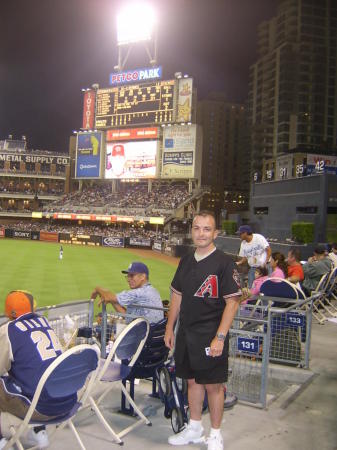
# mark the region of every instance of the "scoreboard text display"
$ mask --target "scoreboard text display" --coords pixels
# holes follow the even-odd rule
[[[95,127],[100,128],[131,125],[135,125],[155,123],[164,123],[174,121],[174,102],[175,80],[169,80],[150,83],[145,83],[101,89],[97,90],[96,110]]]

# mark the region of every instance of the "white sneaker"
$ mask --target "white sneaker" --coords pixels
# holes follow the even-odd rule
[[[208,450],[223,450],[223,440],[221,434],[216,434],[218,435],[209,436],[206,441],[208,446]]]
[[[203,442],[205,441],[205,437],[203,435],[204,430],[201,426],[201,428],[197,430],[193,429],[190,425],[187,425],[180,433],[173,435],[168,438],[168,443],[172,445],[186,445],[190,443],[198,443]]]
[[[1,438],[0,441],[0,449],[3,449],[8,442],[9,441],[5,438]],[[13,447],[10,447],[10,450],[13,450]]]
[[[30,428],[26,434],[20,439],[22,442],[23,446],[27,447],[31,447],[36,446],[40,449],[43,449],[48,447],[49,445],[49,441],[48,436],[46,430],[40,430],[39,432],[35,432],[33,428]]]

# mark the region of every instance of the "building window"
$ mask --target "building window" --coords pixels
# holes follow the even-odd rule
[[[267,207],[255,207],[254,210],[254,214],[257,215],[268,215],[269,211],[269,208]]]
[[[296,207],[296,213],[299,214],[317,214],[318,208],[317,206],[307,206],[305,207]]]

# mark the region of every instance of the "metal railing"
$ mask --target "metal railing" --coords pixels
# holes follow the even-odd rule
[[[228,391],[236,394],[240,401],[253,405],[265,408],[267,404],[267,396],[277,396],[290,382],[287,378],[287,371],[283,371],[281,379],[277,377],[278,371],[271,368],[271,363],[303,369],[309,369],[311,333],[312,323],[312,307],[315,295],[302,301],[264,296],[260,304],[246,305],[241,308],[233,323],[230,333],[229,368],[229,378],[227,386]],[[278,307],[271,306],[277,301]],[[285,307],[279,307],[283,303]]]

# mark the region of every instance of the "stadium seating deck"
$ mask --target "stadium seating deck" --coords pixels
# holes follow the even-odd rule
[[[247,447],[251,450],[285,450],[293,448],[312,450],[319,448],[323,450],[336,450],[337,435],[336,424],[337,414],[336,410],[337,398],[337,349],[335,343],[336,323],[326,322],[323,326],[315,323],[313,327],[311,353],[311,369],[317,374],[313,381],[295,396],[291,387],[273,402],[270,403],[267,411],[239,404],[231,410],[225,411],[222,427],[226,449],[237,450]],[[124,449],[173,449],[167,442],[167,438],[172,432],[170,420],[164,418],[162,405],[159,400],[143,395],[151,392],[151,383],[142,380],[136,391],[137,403],[148,414],[153,425],[150,430],[146,427],[142,427],[127,435],[124,445]],[[80,416],[77,423],[87,448],[98,448],[102,450],[109,450],[117,444],[112,444],[101,425],[87,411],[86,415]],[[105,413],[108,419],[113,416],[113,422],[118,426],[119,417],[117,411],[121,397],[117,392],[113,392],[105,404]],[[57,441],[51,441],[50,450],[73,448],[70,430],[62,430],[58,435]],[[183,446],[187,449],[206,449],[204,444]],[[209,415],[205,414],[203,418],[206,430],[209,430]],[[125,415],[120,420],[125,424]],[[135,419],[129,418],[130,424]]]

